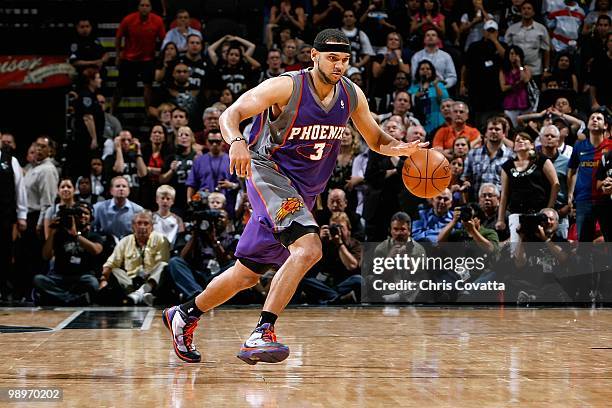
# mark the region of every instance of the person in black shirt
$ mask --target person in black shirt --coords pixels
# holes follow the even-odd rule
[[[104,48],[98,39],[92,36],[92,25],[90,20],[82,18],[75,25],[77,35],[70,44],[69,51],[69,62],[79,71],[89,67],[102,68],[103,64],[107,62],[109,58],[109,54],[103,50]]]
[[[74,135],[75,139],[71,146],[71,159],[72,165],[71,174],[74,176],[80,176],[88,173],[90,161],[91,157],[99,156],[104,143],[104,135],[105,120],[104,111],[97,98],[97,94],[102,84],[100,73],[98,69],[89,67],[82,72],[80,79],[82,84],[77,91],[78,98],[75,103],[75,131]]]
[[[510,212],[509,218],[510,242],[518,242],[519,238],[517,230],[520,215],[537,213],[544,208],[553,208],[560,188],[560,184],[553,164],[549,159],[536,153],[533,149],[533,140],[530,135],[524,132],[516,134],[514,149],[516,157],[505,162],[502,166],[501,180],[502,184],[502,194],[498,214],[498,219],[495,230],[504,230],[506,226],[504,220],[506,209]]]
[[[597,169],[596,177],[597,179],[597,188],[605,193],[609,195],[607,202],[608,210],[605,214],[602,211],[602,216],[599,220],[601,230],[605,240],[608,242],[612,241],[612,152],[608,152],[604,155],[602,155],[601,162]]]
[[[49,275],[38,275],[34,276],[35,302],[39,305],[57,305],[64,306],[87,305],[98,287],[98,281],[94,275],[95,271],[100,265],[98,257],[103,251],[103,240],[101,236],[89,230],[92,217],[91,207],[83,202],[76,207],[80,215],[74,214],[62,215],[62,208],[58,217],[54,220],[50,234],[43,247],[43,257],[48,260],[54,256],[55,260],[53,270]]]

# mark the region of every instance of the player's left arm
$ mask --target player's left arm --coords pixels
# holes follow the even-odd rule
[[[385,133],[375,121],[372,116],[369,109],[367,100],[362,90],[357,86],[355,86],[358,100],[357,106],[351,117],[358,131],[364,138],[370,149],[380,154],[388,156],[409,156],[420,148],[426,148],[429,142],[421,143],[417,141],[406,143],[397,140]]]

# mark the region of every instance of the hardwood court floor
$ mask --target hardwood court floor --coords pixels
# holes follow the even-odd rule
[[[145,309],[129,315],[123,328],[114,329],[122,320],[116,316],[94,329],[85,329],[87,318],[74,325],[76,315],[96,316],[94,312],[68,310],[0,309],[0,326],[43,326],[56,329],[48,332],[0,334],[0,387],[61,387],[65,391],[62,403],[0,403],[4,406],[147,407],[181,407],[204,406],[227,407],[379,407],[467,407],[532,406],[610,407],[612,399],[612,309],[454,309],[405,307],[401,308],[324,308],[287,310],[277,324],[277,335],[292,349],[289,359],[281,364],[248,366],[234,356],[240,345],[251,330],[259,315],[256,309],[220,309],[204,316],[196,333],[196,344],[204,356],[201,364],[184,364],[174,356],[168,333],[161,322],[159,310]]]

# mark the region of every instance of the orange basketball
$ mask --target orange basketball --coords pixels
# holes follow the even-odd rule
[[[450,183],[451,179],[451,169],[449,163],[445,157],[441,152],[431,149],[423,149],[414,153],[409,157],[405,161],[402,172],[402,178],[405,185],[410,192],[419,197],[424,198],[430,198],[436,196],[444,191]]]

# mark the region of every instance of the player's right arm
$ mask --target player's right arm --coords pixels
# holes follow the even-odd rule
[[[239,127],[240,123],[244,120],[254,116],[264,111],[273,105],[277,105],[281,107],[287,105],[293,90],[293,78],[285,76],[279,76],[265,81],[256,87],[246,92],[235,102],[223,112],[219,119],[220,129],[225,140],[230,146],[229,154],[230,160],[230,174],[236,174],[241,177],[250,177],[251,173],[250,155],[247,143],[240,141],[232,143],[237,137],[242,137]]]
[[[372,150],[380,154],[388,156],[409,156],[416,151],[427,146],[429,142],[421,143],[417,141],[406,143],[401,142],[397,140],[383,131],[373,118],[370,112],[367,100],[364,93],[359,87],[355,85],[358,101],[357,106],[351,117],[357,129]]]

